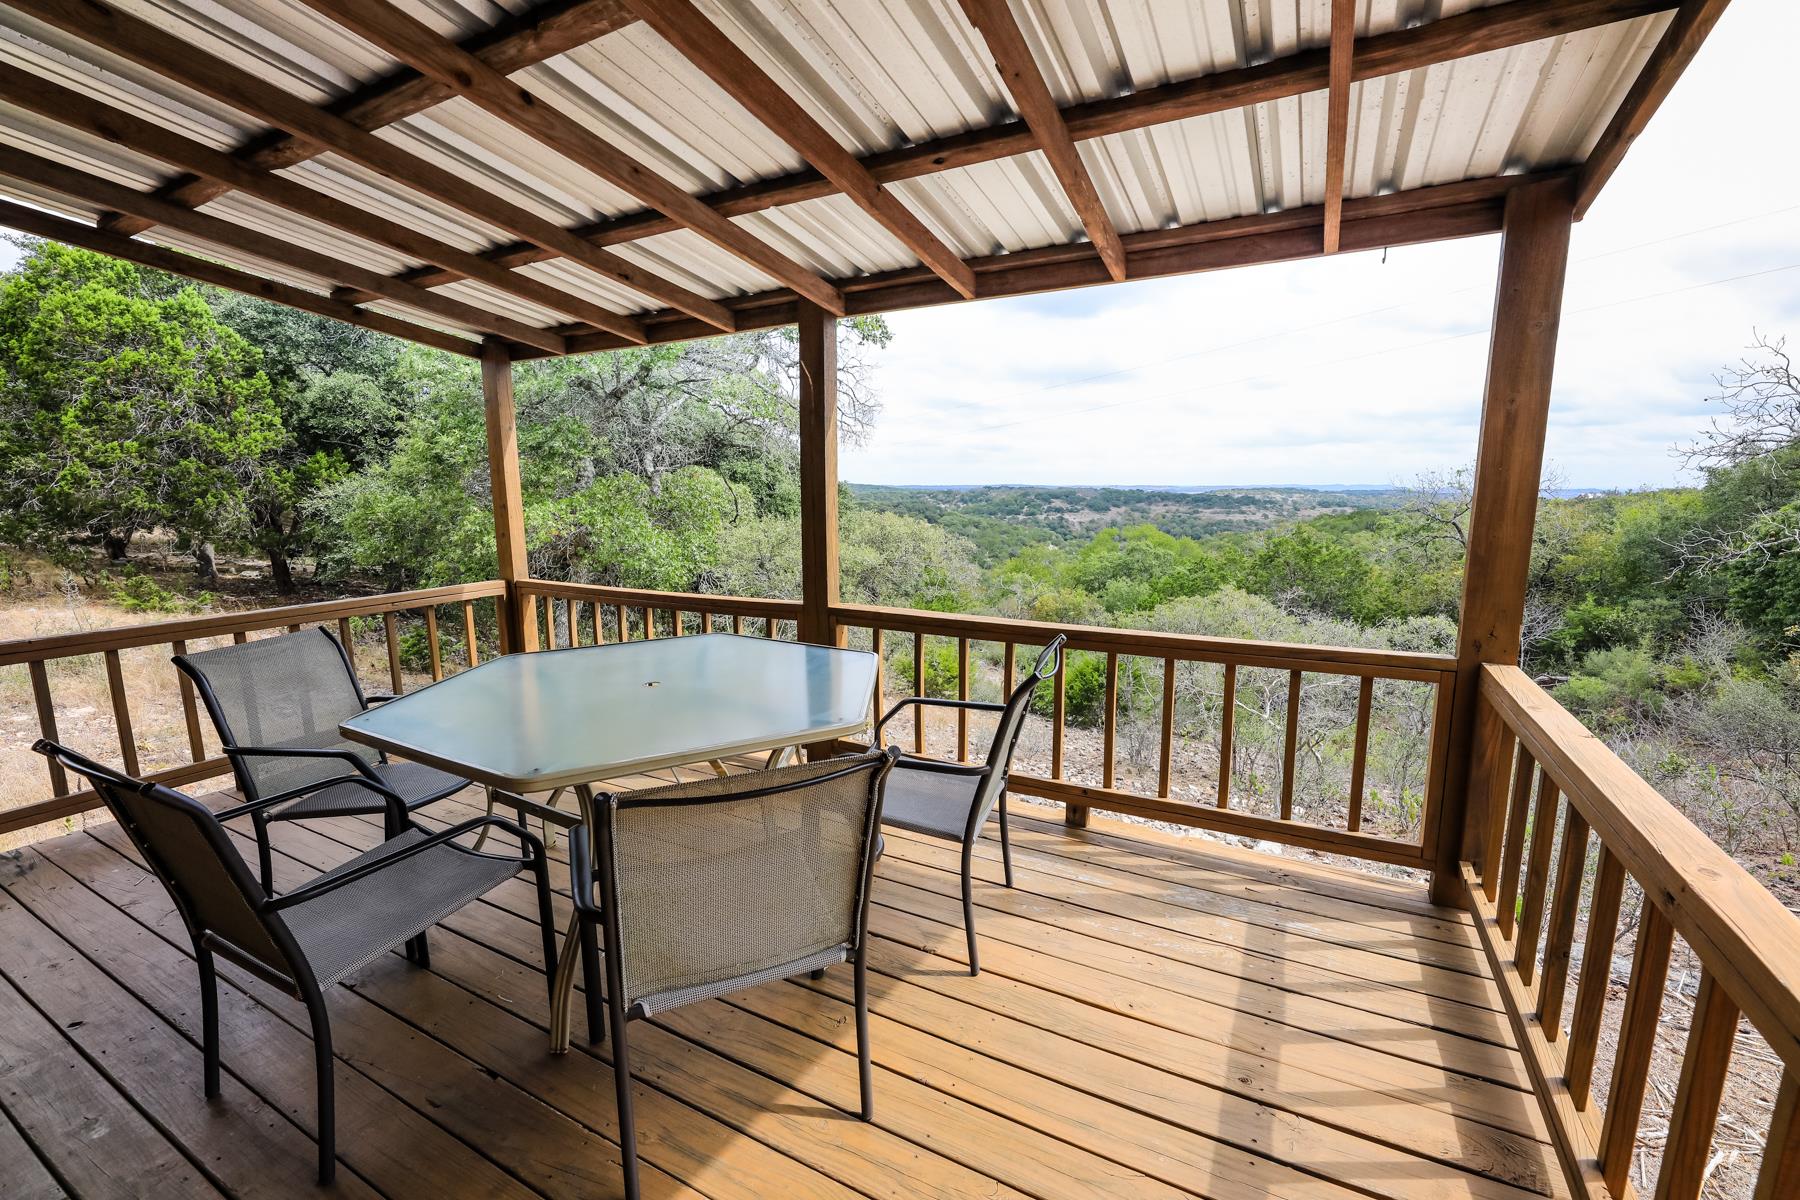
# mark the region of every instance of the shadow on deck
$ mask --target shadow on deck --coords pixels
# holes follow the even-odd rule
[[[1567,1189],[1469,914],[1430,906],[1416,887],[1098,819],[1082,834],[1025,814],[1014,818],[1015,889],[1001,887],[997,843],[983,845],[977,894],[984,974],[966,976],[954,847],[890,831],[874,897],[871,995],[877,1119],[858,1123],[849,972],[774,984],[633,1026],[645,1194],[789,1200],[834,1196],[1562,1197]],[[301,1006],[232,970],[222,1000],[225,1096],[212,1106],[201,1100],[198,991],[185,933],[164,894],[109,823],[0,858],[0,1172],[7,1195],[313,1196],[312,1065]],[[517,880],[434,930],[430,971],[391,955],[330,996],[338,1062],[340,1193],[358,1196],[606,1196],[620,1192],[607,1044],[550,1057],[530,885]],[[276,827],[277,875],[288,887],[380,840],[375,822],[345,818]],[[460,817],[456,799],[431,813]]]

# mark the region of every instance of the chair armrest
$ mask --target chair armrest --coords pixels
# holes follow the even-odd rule
[[[395,694],[367,694],[364,696],[365,706],[389,702],[398,698]]]
[[[882,728],[904,709],[910,706],[926,706],[965,710],[996,712],[1003,712],[1006,707],[1003,703],[921,697],[909,697],[899,701],[888,710],[875,725],[873,734],[878,738]]]
[[[595,903],[593,897],[593,869],[588,827],[585,822],[571,830],[568,842],[570,889],[572,901],[577,912],[585,916],[597,918],[601,915],[600,906]]]
[[[343,783],[351,783],[366,787],[380,795],[384,800],[390,825],[390,837],[406,826],[408,818],[405,805],[401,798],[384,784],[373,768],[360,756],[350,751],[325,748],[290,748],[247,746],[224,747],[225,754],[230,758],[274,757],[332,759],[348,762],[358,773],[336,776],[300,785],[272,797],[267,797],[217,813],[219,820],[232,818]]]
[[[896,763],[896,769],[918,770],[933,773],[973,778],[988,775],[992,770],[992,763],[972,764],[954,763],[921,756],[902,753]]]
[[[281,896],[265,902],[266,911],[278,911],[323,895],[380,871],[476,829],[488,826],[499,828],[520,838],[521,844],[528,852],[519,856],[521,864],[530,863],[543,852],[539,840],[516,823],[499,817],[482,816],[473,818],[429,836],[392,854],[363,864],[356,868],[325,880],[316,880]],[[468,850],[467,852],[489,858],[509,857]]]

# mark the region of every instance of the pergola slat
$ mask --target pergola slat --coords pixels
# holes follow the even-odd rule
[[[566,229],[301,99],[270,82],[208,54],[172,35],[101,0],[11,0],[12,6],[62,30],[145,67],[170,80],[282,128],[518,237],[574,260],[604,276],[729,331],[730,317],[722,307],[581,239]]]
[[[189,254],[89,226],[10,201],[0,200],[0,224],[31,235],[83,248],[142,265],[465,356],[480,356],[480,344],[453,334],[332,300],[328,297]]]
[[[377,291],[394,301],[554,353],[563,353],[567,347],[563,335],[486,312],[474,305],[393,280],[375,272],[203,212],[183,208],[97,176],[0,143],[0,174],[43,185],[71,198],[80,199],[112,210],[139,215],[214,243],[238,248],[249,254],[315,276]]]
[[[962,9],[983,38],[1016,107],[1043,152],[1113,281],[1123,281],[1127,276],[1126,251],[1022,32],[1006,0],[962,0]]]
[[[1352,80],[1356,17],[1356,0],[1333,0],[1329,49],[1328,118],[1326,153],[1323,236],[1323,251],[1327,256],[1339,251],[1349,133],[1349,96]]]
[[[463,45],[495,69],[508,74],[542,62],[636,21],[620,0],[550,0],[492,28],[473,35]],[[451,90],[407,67],[361,87],[325,108],[369,132],[425,111],[452,97]],[[252,136],[230,153],[232,158],[248,169],[269,174],[317,157],[320,147],[274,128]],[[156,195],[184,207],[197,208],[235,189],[220,179],[189,174],[165,184]],[[102,226],[118,233],[137,234],[154,226],[143,219],[116,213],[102,220]]]
[[[838,189],[883,226],[966,299],[975,296],[974,273],[923,222],[877,182],[859,160],[689,0],[625,0],[640,18],[709,78],[798,153]]]
[[[439,265],[636,342],[645,340],[641,323],[531,277],[514,272],[363,208],[314,190],[285,176],[253,170],[231,157],[138,116],[24,71],[0,74],[0,98],[201,177],[208,178],[355,235]],[[147,217],[131,214],[148,229],[159,223]]]
[[[822,278],[707,207],[703,203],[456,45],[384,0],[304,0],[309,5],[551,149],[769,275],[829,311],[839,312],[844,304],[841,293]]]
[[[1356,40],[1352,50],[1352,81],[1367,80],[1674,9],[1678,0],[1512,0],[1421,25]],[[1295,96],[1329,86],[1329,51],[1309,50],[1253,66],[1222,71],[1113,98],[1079,103],[1058,111],[1073,140],[1079,142]],[[1032,133],[1018,122],[933,139],[863,157],[861,163],[877,183],[888,184],[1011,157],[1038,149]],[[700,200],[723,217],[734,217],[837,194],[836,185],[811,169],[722,190]],[[643,210],[575,230],[596,245],[613,246],[673,231],[681,226],[657,211]],[[556,257],[535,246],[521,243],[485,252],[495,262],[511,267]],[[451,282],[458,276],[426,268],[403,277],[424,287]]]

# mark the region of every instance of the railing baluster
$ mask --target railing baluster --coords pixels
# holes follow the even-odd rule
[[[1168,798],[1171,793],[1171,767],[1174,727],[1176,688],[1176,660],[1166,657],[1164,663],[1157,795],[1161,798]]]
[[[136,776],[140,773],[138,756],[129,704],[124,683],[118,650],[108,649],[103,655],[122,763],[126,774]]]
[[[59,740],[54,706],[50,692],[46,666],[43,660],[33,660],[28,663],[28,668],[36,709],[41,737],[54,742]],[[53,759],[46,759],[51,783],[54,795],[58,797],[69,794],[69,785],[66,773],[60,764]]]
[[[621,643],[629,642],[629,621],[627,609],[623,603],[618,603],[614,608],[616,623],[616,642]]]
[[[777,638],[779,630],[778,629],[779,621],[773,616],[765,618],[765,624],[764,634],[765,637],[772,640]]]
[[[876,659],[876,672],[874,688],[872,717],[877,721],[885,714],[885,677],[884,632],[880,627],[871,628],[871,647]],[[880,749],[885,743],[878,738],[875,745]]]
[[[713,631],[712,628],[714,618],[714,614],[710,612],[702,612],[699,617],[700,621],[700,627],[699,632],[702,634],[709,634]]]
[[[742,636],[744,632],[744,618],[742,614],[733,613],[732,616],[732,631],[734,635]]]
[[[1360,681],[1353,739],[1353,756],[1349,789],[1347,827],[1349,832],[1359,832],[1361,828],[1374,681],[1373,676],[1362,676]]]
[[[1629,1174],[1661,1009],[1672,947],[1673,930],[1665,914],[1647,897],[1641,909],[1640,928],[1613,1065],[1611,1085],[1597,1156],[1602,1177],[1612,1195],[1621,1196]]]
[[[605,641],[601,616],[601,606],[597,600],[588,602],[588,608],[593,639],[592,645],[603,645]]]
[[[1593,1070],[1601,1026],[1611,982],[1613,951],[1615,946],[1625,874],[1622,863],[1602,844],[1599,850],[1599,864],[1588,918],[1586,939],[1568,1049],[1566,1075],[1575,1109],[1585,1109],[1590,1101]]]
[[[1015,686],[1016,660],[1016,644],[1008,640],[1003,645],[1003,662],[1002,666],[1003,676],[1003,696],[1009,698]]]
[[[1235,725],[1236,664],[1226,662],[1223,666],[1223,685],[1221,706],[1220,751],[1217,808],[1229,809]]]
[[[403,694],[403,682],[401,672],[397,620],[394,612],[390,611],[382,613],[384,626],[390,679],[394,695],[398,696]]]
[[[1509,786],[1513,757],[1514,736],[1493,706],[1478,697],[1471,755],[1470,778],[1474,780],[1478,771],[1486,773],[1485,787],[1487,810],[1484,816],[1487,823],[1481,867],[1483,893],[1490,902],[1496,899],[1501,872],[1501,860],[1509,806]],[[1440,695],[1449,689],[1443,684],[1439,684]]]
[[[925,685],[924,637],[922,633],[914,632],[914,666],[913,695],[920,697],[925,696]],[[914,750],[915,754],[924,754],[926,741],[925,732],[924,709],[918,705],[913,708]]]
[[[175,670],[190,748],[191,761],[197,763],[203,761],[205,754],[194,689],[190,680],[184,671]],[[186,643],[182,639],[171,642],[171,654],[177,656],[186,654]]]
[[[1536,766],[1525,745],[1520,741],[1516,754],[1509,801],[1509,814],[1499,878],[1498,897],[1496,903],[1497,924],[1503,936],[1510,939],[1515,933],[1517,910],[1516,904]]]
[[[1753,1200],[1790,1200],[1800,1193],[1800,1075],[1791,1069],[1784,1073],[1779,1090],[1760,1168]]]
[[[577,602],[574,598],[564,597],[564,617],[566,644],[571,648],[577,645],[576,631],[577,619],[576,614]]]
[[[1066,715],[1066,680],[1068,673],[1066,661],[1063,669],[1058,671],[1053,682],[1052,753],[1051,778],[1061,781],[1064,776],[1064,754]]]
[[[443,680],[442,654],[439,639],[438,625],[435,607],[429,605],[425,610],[425,616],[431,674],[434,682]]]
[[[1284,742],[1283,770],[1280,797],[1280,816],[1282,820],[1292,820],[1298,741],[1298,721],[1302,682],[1302,673],[1298,670],[1291,670],[1289,674]]]
[[[479,664],[479,652],[477,646],[477,625],[473,602],[465,600],[462,604],[468,666],[473,667]]]
[[[1106,660],[1103,705],[1102,787],[1112,789],[1115,781],[1115,764],[1118,686],[1118,654],[1109,651]]]
[[[1523,899],[1515,948],[1515,963],[1522,982],[1529,985],[1536,974],[1536,958],[1549,879],[1549,867],[1554,841],[1560,795],[1556,783],[1540,768],[1537,806],[1534,812],[1530,854],[1525,876]]]
[[[958,638],[957,653],[958,687],[958,700],[965,701],[970,700],[970,643],[968,637]],[[969,733],[968,710],[958,708],[957,713],[957,757],[959,762],[967,762],[969,750]]]
[[[346,655],[352,665],[352,674],[355,670],[355,654],[353,642],[351,620],[347,617],[342,617],[337,620],[338,637]]]
[[[1572,802],[1566,808],[1555,898],[1546,936],[1543,973],[1539,986],[1539,1020],[1546,1041],[1556,1042],[1561,1034],[1560,1024],[1575,925],[1578,916],[1585,872],[1589,831],[1588,822]]]
[[[651,607],[645,606],[642,610],[644,640],[652,640],[656,637],[655,624],[655,612]]]
[[[1702,1185],[1735,1041],[1740,1011],[1711,972],[1703,968],[1671,1116],[1670,1128],[1658,1174],[1655,1200],[1697,1200]]]
[[[670,609],[672,636],[679,637],[684,635],[683,613],[680,609]]]
[[[235,644],[241,645],[246,643],[248,639],[248,632],[240,630],[234,632],[232,636]]]

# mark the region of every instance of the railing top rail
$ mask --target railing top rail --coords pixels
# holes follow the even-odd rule
[[[1016,619],[864,605],[840,605],[833,608],[833,616],[844,623],[908,631],[972,637],[984,640],[1040,644],[1060,633],[1068,636],[1070,648],[1152,657],[1192,658],[1274,668],[1433,681],[1457,670],[1454,656],[1404,651],[1360,649],[1069,624],[1055,624]]]
[[[801,611],[800,601],[697,593],[671,592],[529,578],[517,582],[520,593],[539,597],[576,598],[641,607],[759,616],[770,615],[791,619]]]
[[[221,613],[82,632],[0,642],[0,666],[74,656],[268,628],[503,596],[506,588],[501,580],[490,581],[230,613]]]
[[[1796,916],[1519,668],[1489,665],[1483,669],[1482,694],[1642,887],[1792,1071],[1800,1071],[1800,916]]]

